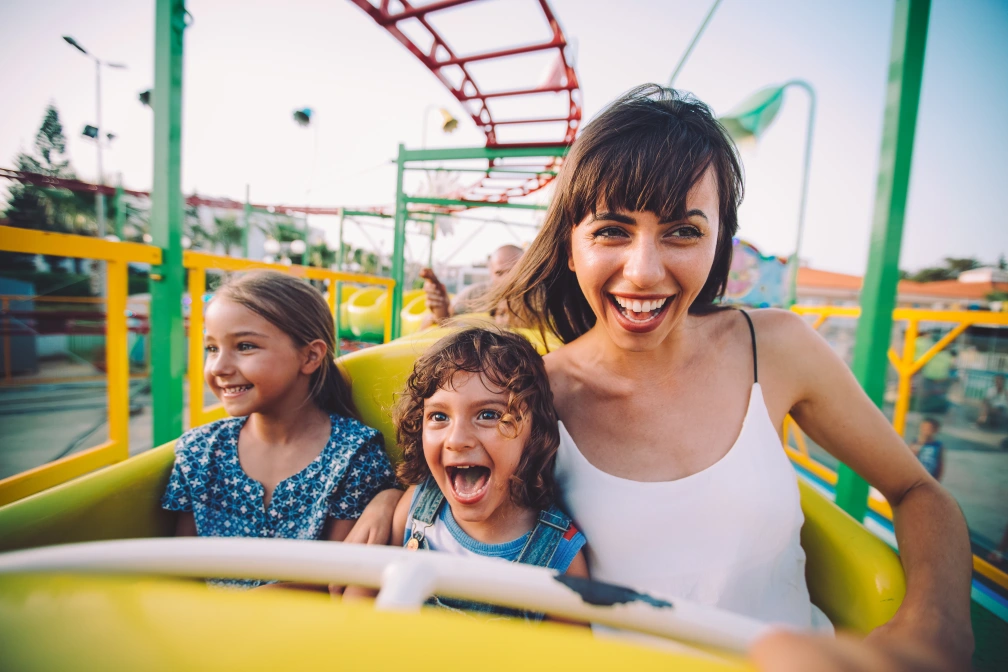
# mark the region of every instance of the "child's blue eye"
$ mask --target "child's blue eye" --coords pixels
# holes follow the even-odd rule
[[[441,412],[434,412],[429,415],[429,419],[436,422],[443,422],[448,420],[447,415]]]
[[[482,420],[493,421],[501,419],[501,413],[497,411],[489,410],[483,410],[478,414],[478,419]]]

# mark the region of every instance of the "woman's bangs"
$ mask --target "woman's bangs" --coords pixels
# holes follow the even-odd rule
[[[654,213],[661,221],[675,221],[685,216],[687,194],[702,177],[713,159],[711,148],[693,140],[687,147],[676,141],[674,128],[645,134],[626,134],[582,159],[579,171],[572,180],[570,217],[576,226],[589,214],[595,215],[602,210],[621,212],[644,211]]]

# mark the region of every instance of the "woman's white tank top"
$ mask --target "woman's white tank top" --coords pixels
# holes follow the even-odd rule
[[[680,598],[724,609],[765,621],[805,628],[831,628],[825,616],[811,604],[805,578],[805,554],[799,542],[803,519],[796,477],[766,409],[760,385],[754,381],[741,431],[728,453],[715,464],[690,476],[667,482],[639,482],[616,477],[593,466],[580,451],[563,423],[559,423],[560,442],[556,464],[556,478],[566,509],[587,538],[586,557],[592,578],[671,598]]]

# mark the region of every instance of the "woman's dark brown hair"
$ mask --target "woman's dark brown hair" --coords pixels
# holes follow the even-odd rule
[[[551,390],[542,358],[523,336],[488,326],[466,328],[439,339],[417,362],[393,411],[397,442],[403,451],[403,460],[396,470],[400,480],[409,485],[421,484],[431,473],[425,458],[422,443],[424,404],[437,390],[449,388],[456,373],[481,374],[487,383],[508,392],[507,408],[497,428],[507,437],[521,433],[523,423],[531,423],[530,434],[510,483],[510,496],[515,505],[526,508],[545,509],[555,502],[554,463],[559,442],[558,423]]]
[[[596,317],[568,266],[572,229],[601,206],[610,211],[649,211],[663,220],[682,219],[686,213],[686,195],[710,167],[715,173],[718,191],[720,223],[714,260],[707,281],[690,307],[692,313],[709,312],[724,293],[732,255],[732,239],[738,228],[737,209],[743,194],[743,174],[735,145],[707,105],[685,93],[653,84],[637,87],[616,100],[585,126],[564,161],[542,229],[510,275],[510,280],[487,296],[487,305],[496,305],[502,300],[537,328],[554,332],[565,343],[573,340],[593,327]]]
[[[308,283],[295,277],[274,271],[253,271],[229,277],[215,293],[215,297],[221,297],[239,304],[270,322],[290,337],[296,347],[300,348],[315,340],[326,342],[327,351],[320,366],[312,375],[310,382],[310,397],[317,406],[327,412],[358,419],[350,395],[350,387],[333,357],[335,350],[335,334],[334,321],[325,299],[317,289]]]

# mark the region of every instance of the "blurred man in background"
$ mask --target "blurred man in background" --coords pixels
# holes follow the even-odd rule
[[[493,252],[487,261],[491,280],[471,285],[460,292],[450,301],[445,287],[431,269],[425,269],[419,274],[424,280],[424,289],[428,311],[423,326],[438,324],[451,317],[477,311],[481,300],[491,288],[496,286],[505,278],[522,256],[524,250],[514,245],[504,245]],[[504,306],[499,306],[491,312],[497,324],[503,326],[518,326],[516,317]]]

